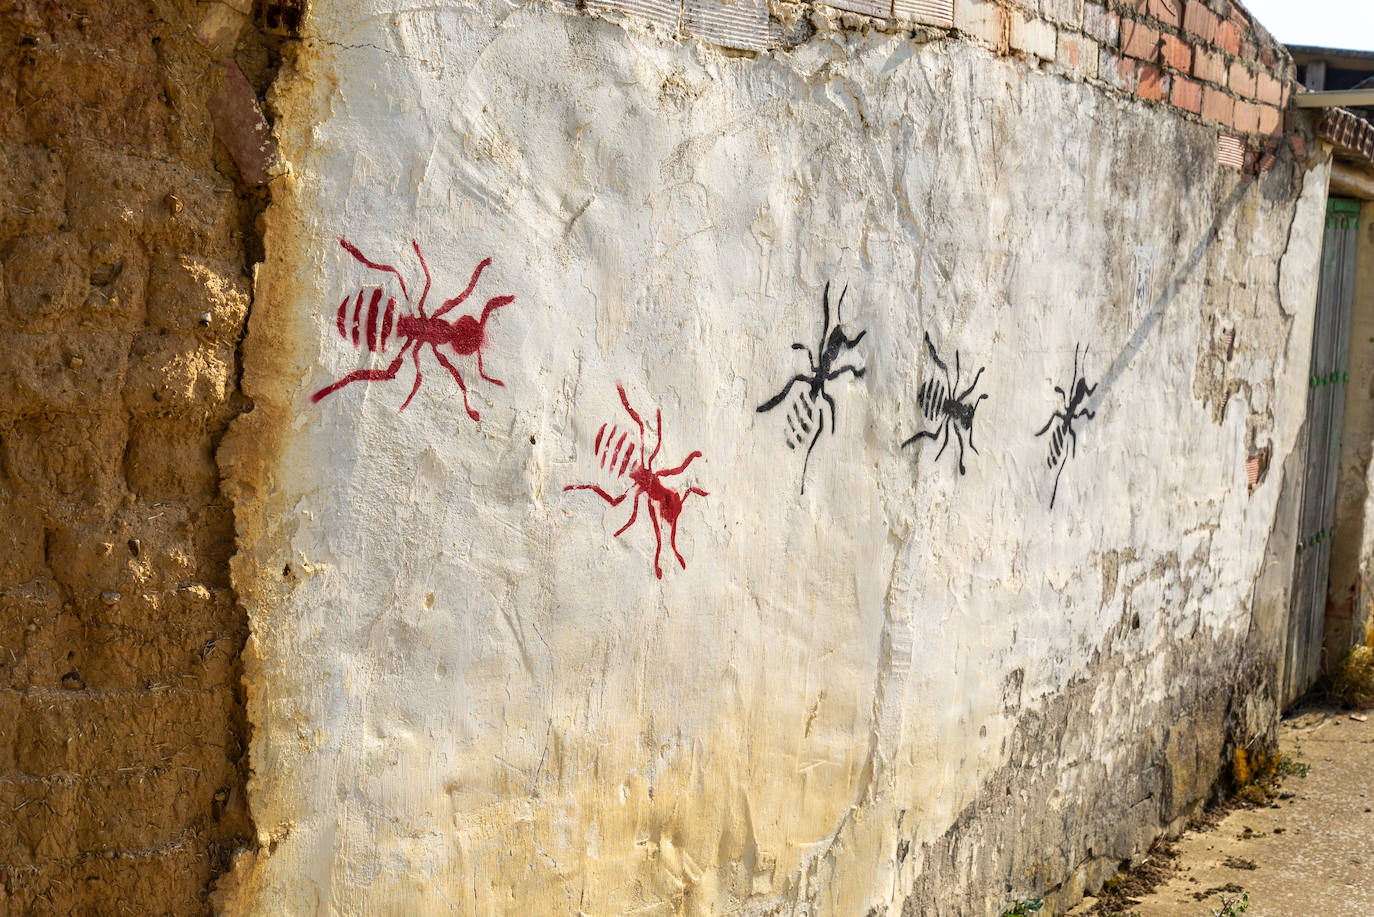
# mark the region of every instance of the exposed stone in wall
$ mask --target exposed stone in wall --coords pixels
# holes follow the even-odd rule
[[[998,914],[1010,898],[1048,892],[1066,900],[1133,856],[1205,798],[1229,743],[1262,737],[1273,721],[1278,611],[1255,600],[1262,574],[1287,562],[1280,472],[1249,482],[1246,461],[1263,448],[1285,469],[1301,424],[1326,171],[1282,146],[1243,173],[1218,163],[1218,124],[1060,68],[1056,11],[1016,26],[1035,55],[1012,54],[957,29],[891,28],[847,11],[776,22],[788,49],[722,53],[705,28],[766,27],[700,3],[484,4],[399,11],[368,0],[314,4],[299,56],[276,96],[286,173],[272,204],[243,375],[256,410],[236,422],[223,450],[240,532],[233,576],[252,618],[248,701],[255,726],[253,800],[262,847],[241,861],[225,898],[231,914],[348,909],[397,913]],[[634,431],[633,407],[661,439],[674,494],[694,494],[667,519],[579,488],[608,468],[603,424]],[[480,353],[446,351],[465,385],[428,349],[414,365],[380,316],[387,297],[410,320],[430,274],[429,306],[474,290],[449,318],[501,300]],[[767,406],[823,333],[823,315],[848,335],[835,349],[849,365],[823,410],[804,398],[777,415]],[[1077,376],[1092,391],[1073,454],[1036,434]],[[813,453],[794,436],[820,409],[831,420]],[[943,417],[956,425],[946,445],[916,437]],[[1161,33],[1185,30],[1145,8],[1138,21]]]
[[[240,411],[237,350],[251,295],[245,255],[255,206],[236,189],[235,170],[213,137],[206,102],[220,76],[215,56],[233,52],[245,16],[221,4],[19,0],[0,14],[0,445],[0,812],[0,912],[11,914],[206,914],[208,885],[250,833],[245,796],[247,730],[242,710],[238,660],[247,627],[227,577],[233,542],[233,511],[220,493],[215,453],[228,421]],[[202,42],[195,37],[209,10],[219,19]]]

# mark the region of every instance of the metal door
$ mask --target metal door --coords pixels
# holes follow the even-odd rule
[[[1320,673],[1331,537],[1334,524],[1341,429],[1347,381],[1348,341],[1355,272],[1359,205],[1353,201],[1334,199],[1328,201],[1310,368],[1306,424],[1305,457],[1294,587],[1292,591],[1284,673],[1283,700],[1285,705],[1305,692]]]

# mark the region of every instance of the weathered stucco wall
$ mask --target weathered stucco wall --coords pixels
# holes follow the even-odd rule
[[[951,38],[828,29],[786,52],[739,56],[549,5],[391,8],[343,0],[315,4],[296,68],[276,90],[287,175],[273,200],[244,366],[254,405],[221,455],[233,472],[240,543],[234,579],[251,615],[252,811],[263,845],[226,896],[231,913],[730,914],[998,913],[1010,900],[1055,889],[1066,899],[1136,855],[1208,792],[1228,738],[1272,723],[1272,652],[1242,655],[1283,628],[1251,617],[1282,478],[1270,473],[1247,495],[1246,458],[1267,449],[1281,468],[1301,422],[1326,172],[1284,154],[1258,177],[1218,166],[1215,127]],[[446,347],[481,421],[427,346],[412,402],[413,369],[317,395],[361,366],[384,370],[420,326],[386,322],[385,299],[412,316],[424,282],[414,238],[434,275],[427,312],[463,292],[479,262],[492,259],[448,322],[504,296],[486,324],[481,364]],[[651,425],[662,411],[661,471],[702,453],[647,500],[610,507],[583,483],[625,491],[638,461],[604,455],[634,423],[616,392]],[[779,406],[760,411],[817,349],[827,285],[830,315],[851,342],[838,345],[825,409],[794,387]],[[1076,397],[1076,450],[1045,426],[1063,406],[1056,386]],[[949,442],[906,441],[951,419]],[[932,395],[958,372],[960,408]],[[654,575],[654,521],[664,529],[662,577]],[[826,427],[802,466],[818,411]]]

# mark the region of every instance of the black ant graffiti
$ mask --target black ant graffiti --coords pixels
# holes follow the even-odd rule
[[[831,433],[835,428],[836,405],[824,386],[847,372],[857,379],[864,376],[867,368],[848,365],[835,369],[834,364],[842,352],[854,349],[867,333],[865,329],[852,338],[846,336],[839,318],[847,286],[836,303],[836,326],[830,328],[829,281],[823,290],[821,336],[815,353],[804,343],[792,343],[792,349],[807,352],[809,367],[807,373],[795,375],[779,393],[756,409],[759,413],[771,411],[785,400],[795,385],[802,382],[806,386],[792,402],[787,418],[787,446],[793,450],[809,437],[801,483],[801,493],[805,493],[805,483],[810,454],[825,427],[825,411],[820,403],[823,399],[829,410]]]
[[[1072,423],[1080,418],[1094,419],[1095,413],[1082,407],[1083,402],[1095,392],[1097,385],[1088,386],[1079,369],[1079,348],[1076,344],[1074,359],[1073,374],[1068,393],[1058,386],[1053,387],[1063,401],[1063,409],[1054,411],[1045,426],[1034,435],[1039,437],[1054,428],[1050,441],[1047,467],[1057,466],[1050,504],[1053,509],[1060,476],[1069,458],[1076,455],[1076,435]],[[1086,362],[1086,347],[1082,355]]]
[[[926,332],[924,340],[930,356],[943,375],[943,379],[929,378],[922,385],[918,394],[918,403],[922,415],[930,422],[936,425],[935,429],[919,432],[900,444],[902,449],[927,436],[933,441],[943,435],[943,440],[935,458],[937,462],[948,444],[951,428],[959,444],[958,469],[961,475],[965,474],[964,457],[964,440],[959,428],[968,433],[968,447],[977,453],[973,440],[972,426],[977,405],[989,395],[983,393],[971,403],[966,401],[976,386],[985,366],[979,369],[971,383],[962,392],[958,389],[961,372],[959,353],[956,349],[954,380],[950,380],[948,368],[938,354],[929,336]]]

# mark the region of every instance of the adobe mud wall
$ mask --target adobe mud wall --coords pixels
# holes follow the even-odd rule
[[[285,173],[273,196],[243,366],[254,411],[236,421],[222,451],[239,527],[233,578],[253,623],[247,651],[257,854],[240,857],[224,898],[229,914],[996,914],[1019,897],[1071,899],[1135,856],[1205,797],[1231,744],[1262,740],[1277,716],[1273,688],[1284,623],[1258,587],[1288,560],[1280,485],[1302,421],[1327,166],[1273,123],[1237,126],[1085,71],[1058,49],[1101,25],[1082,4],[1057,4],[984,37],[962,3],[944,27],[852,19],[834,8],[711,7],[703,2],[394,7],[359,0],[315,3],[296,60],[274,90]],[[1156,34],[1149,49],[1110,33],[1094,60],[1142,60],[1169,77],[1160,55],[1188,26],[1143,3],[1131,18]],[[1235,17],[1223,2],[1204,46],[1227,62]],[[1282,93],[1286,59],[1264,71]],[[1272,456],[1251,489],[1246,467]]]
[[[221,493],[215,451],[228,422],[240,409],[237,350],[251,297],[247,268],[254,210],[212,129],[207,100],[222,82],[220,58],[235,53],[244,12],[198,3],[21,2],[0,14],[0,538],[0,899],[0,914],[206,914],[209,884],[251,835],[244,790],[247,731],[242,709],[239,656],[247,625],[227,576],[234,532],[232,509]],[[268,56],[260,43],[241,47],[248,72],[270,79]],[[214,32],[196,35],[208,10],[217,16]]]

